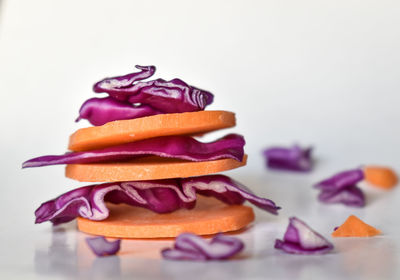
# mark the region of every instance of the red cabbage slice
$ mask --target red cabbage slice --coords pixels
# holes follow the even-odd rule
[[[364,172],[360,169],[351,169],[353,170],[348,170],[340,172],[327,179],[324,180],[316,184],[315,187],[320,189],[323,190],[327,190],[336,191],[342,189],[346,187],[351,186],[356,184],[364,179]]]
[[[290,148],[280,147],[273,147],[266,149],[263,153],[266,159],[266,163],[268,168],[273,169],[296,171],[306,172],[311,170],[313,164],[311,156],[312,151],[311,147],[306,148],[302,148],[296,145],[295,145]]]
[[[356,186],[352,185],[336,191],[325,190],[320,192],[318,199],[322,202],[330,204],[339,203],[343,204],[347,206],[360,207],[365,207],[365,198],[364,194],[360,188]]]
[[[220,200],[228,204],[243,204],[246,200],[259,208],[276,215],[281,207],[276,206],[274,202],[268,199],[259,197],[253,194],[252,191],[242,184],[225,175],[204,175],[206,176],[193,177],[181,179],[183,191],[188,197],[195,197],[196,192],[202,195],[215,197]]]
[[[104,79],[98,82],[93,86],[93,90],[98,93],[104,92],[108,93],[112,93],[114,98],[120,100],[126,100],[126,93],[122,90],[128,89],[136,82],[146,79],[154,75],[156,68],[155,66],[141,66],[137,65],[134,67],[142,71],[138,72],[132,73],[122,76],[118,76]],[[118,94],[118,90],[122,91],[122,93]]]
[[[111,161],[118,161],[132,159],[139,156],[152,155],[161,157],[181,159],[191,161],[207,161],[225,158],[231,158],[239,161],[243,161],[245,140],[242,135],[234,134],[229,134],[213,142],[205,143],[200,142],[189,136],[168,136],[153,138],[106,148],[81,152],[69,152],[63,155],[53,155],[43,156],[31,159],[23,163],[23,168],[62,164],[87,163],[93,163]]]
[[[302,254],[306,255],[321,254],[327,253],[333,249],[333,244],[331,243],[321,235],[313,230],[305,223],[299,219],[295,217],[291,217],[289,220],[289,224],[285,234],[283,240],[276,239],[275,244],[275,248],[282,250],[287,253],[294,254]]]
[[[82,119],[87,119],[91,124],[95,126],[99,126],[115,120],[122,120],[133,119],[148,116],[155,115],[163,113],[163,112],[157,110],[148,105],[143,105],[145,104],[135,106],[129,103],[120,101],[110,97],[106,97],[104,98],[92,98],[84,102],[79,111],[79,117],[75,120],[77,122]]]
[[[207,260],[205,255],[201,254],[200,252],[179,250],[171,248],[166,248],[168,249],[163,249],[161,253],[163,257],[163,258],[171,260],[186,260],[199,261],[203,261]]]
[[[41,223],[46,221],[50,221],[54,224],[60,224],[74,219],[79,216],[93,220],[102,220],[108,217],[109,213],[105,202],[117,203],[124,203],[129,205],[143,207],[158,213],[165,213],[174,211],[181,208],[185,208],[190,209],[194,207],[196,202],[196,193],[207,196],[212,196],[228,204],[243,204],[246,200],[258,207],[273,214],[277,214],[280,207],[276,206],[274,202],[268,199],[256,196],[243,185],[224,175],[207,175],[199,177],[184,178],[150,181],[137,181],[99,184],[82,187],[68,192],[62,195],[57,198],[44,203],[35,211],[36,223]]]
[[[162,253],[163,258],[170,260],[192,260],[196,261],[213,260],[224,260],[232,257],[244,249],[244,243],[240,239],[233,237],[219,234],[212,238],[209,242],[201,237],[191,233],[183,233],[178,236],[175,241],[174,248],[169,248],[162,250],[161,255]]]
[[[166,81],[162,79],[158,79],[145,82],[137,82],[140,80],[146,79],[154,74],[155,70],[155,66],[135,66],[142,71],[138,73],[134,73],[119,77],[107,78],[95,84],[93,90],[98,93],[106,92],[109,96],[115,99],[135,104],[139,103],[148,105],[155,109],[165,113],[170,113],[189,112],[203,110],[205,107],[213,102],[213,95],[209,92],[197,88],[189,85],[179,79],[174,79],[170,81]]]
[[[97,236],[99,237],[87,238],[86,237],[86,241],[88,245],[91,249],[93,253],[100,257],[103,256],[115,255],[120,249],[120,246],[121,240],[109,241],[103,236]]]
[[[335,203],[340,203],[346,205],[346,206],[361,207],[365,206],[365,197],[362,191],[356,184],[364,179],[364,172],[360,169],[354,169],[352,170],[343,171],[337,174],[316,184],[315,187],[321,190],[318,198],[321,202],[330,204]]]

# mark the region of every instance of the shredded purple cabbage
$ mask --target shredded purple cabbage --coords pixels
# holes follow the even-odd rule
[[[318,199],[322,202],[330,204],[340,203],[346,205],[346,206],[359,207],[364,207],[365,205],[365,198],[364,194],[360,188],[356,186],[348,186],[348,187],[341,189],[337,191],[321,191],[318,197]]]
[[[79,116],[76,120],[76,122],[82,119],[87,119],[92,125],[99,126],[115,120],[122,120],[133,119],[148,116],[155,115],[163,113],[155,109],[148,105],[143,104],[139,105],[135,105],[125,102],[117,100],[111,97],[106,97],[104,98],[91,98],[84,102],[79,111]]]
[[[104,236],[97,236],[99,237],[87,238],[86,237],[86,242],[93,252],[95,254],[100,257],[103,256],[115,255],[120,249],[120,246],[121,240],[110,241],[106,240]]]
[[[224,175],[205,175],[207,176],[149,181],[137,181],[113,183],[108,183],[83,187],[70,191],[62,195],[57,198],[44,203],[35,211],[36,223],[41,223],[46,221],[50,221],[54,224],[58,224],[70,221],[79,216],[92,220],[102,220],[108,217],[109,213],[105,202],[109,202],[117,204],[124,203],[129,205],[143,207],[158,213],[165,213],[174,211],[181,208],[185,208],[190,209],[194,207],[196,202],[196,194],[208,196],[212,196],[228,204],[241,204],[248,201],[258,207],[273,214],[277,214],[280,207],[276,206],[274,202],[268,199],[259,197],[253,194],[248,188],[236,181]]]
[[[316,184],[315,187],[322,190],[326,190],[337,191],[346,187],[354,185],[358,183],[364,179],[364,172],[360,169],[353,169],[351,170],[343,171],[335,175]]]
[[[365,197],[362,191],[356,184],[364,179],[364,172],[360,169],[354,169],[341,172],[316,184],[315,187],[321,190],[318,198],[321,202],[330,204],[335,203],[340,203],[346,205],[346,206],[361,207],[365,206]]]
[[[112,93],[114,98],[120,100],[126,100],[127,95],[124,91],[124,89],[128,90],[134,83],[148,78],[154,75],[156,68],[155,66],[142,66],[136,65],[135,67],[142,71],[138,72],[132,73],[122,76],[118,76],[104,79],[96,83],[93,87],[94,92],[101,93],[101,92]],[[121,93],[118,91],[122,91]]]
[[[245,140],[242,135],[234,134],[229,134],[213,142],[207,143],[202,143],[189,136],[167,136],[147,139],[139,141],[101,149],[81,152],[70,152],[63,155],[53,155],[43,156],[31,159],[23,163],[23,168],[62,164],[87,163],[95,163],[109,161],[118,161],[132,159],[139,156],[152,155],[161,157],[181,159],[191,161],[207,161],[225,158],[231,158],[239,161],[243,161]]]
[[[313,230],[305,223],[299,219],[295,217],[291,217],[289,220],[289,224],[285,234],[283,240],[276,239],[275,244],[275,248],[282,250],[287,253],[296,254],[302,254],[306,255],[321,254],[327,253],[333,249],[333,244],[331,243],[321,235]]]
[[[148,105],[155,110],[165,113],[170,113],[189,112],[203,110],[205,107],[213,102],[213,95],[209,92],[197,88],[189,85],[179,79],[174,79],[170,81],[166,81],[162,79],[158,79],[144,82],[139,81],[151,77],[155,72],[155,66],[135,66],[142,71],[122,76],[103,79],[104,80],[98,82],[93,86],[93,90],[98,93],[104,92],[114,99],[133,104],[144,104]]]
[[[178,236],[175,241],[174,248],[169,248],[162,250],[161,255],[162,253],[163,258],[170,260],[191,260],[195,261],[216,260],[224,260],[232,257],[244,249],[244,243],[239,239],[234,237],[226,236],[222,234],[219,234],[212,238],[209,242],[201,237],[191,233],[183,233]]]
[[[302,148],[296,145],[295,145],[290,148],[280,147],[273,147],[266,149],[263,153],[266,159],[267,168],[285,170],[306,172],[311,170],[313,164],[311,156],[312,151],[311,147],[306,148]]]

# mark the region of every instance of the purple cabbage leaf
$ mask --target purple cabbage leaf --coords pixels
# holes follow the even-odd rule
[[[341,203],[347,206],[357,207],[361,207],[365,206],[365,197],[361,189],[354,185],[352,185],[345,188],[335,191],[321,191],[319,195],[318,194],[318,199],[322,202],[329,204]]]
[[[191,209],[195,206],[197,194],[208,196],[212,196],[228,204],[241,204],[247,201],[264,210],[273,214],[277,214],[280,207],[276,206],[274,202],[268,199],[259,197],[254,194],[242,184],[224,175],[208,175],[197,177],[170,179],[151,181],[137,181],[113,183],[108,183],[81,187],[63,194],[55,199],[45,202],[35,211],[36,223],[41,223],[46,221],[50,221],[54,224],[58,224],[70,221],[79,216],[92,220],[102,220],[108,218],[109,212],[105,202],[108,202],[116,204],[123,203],[133,206],[143,207],[158,213],[165,213],[174,211],[183,208]]]
[[[312,170],[313,163],[311,155],[312,153],[312,147],[302,148],[296,145],[295,145],[290,148],[282,147],[273,147],[266,149],[263,153],[266,159],[266,164],[269,169],[274,169],[305,172]]]
[[[313,230],[305,223],[299,219],[295,217],[291,217],[289,220],[289,224],[282,240],[276,239],[275,244],[275,248],[282,250],[287,253],[294,254],[312,255],[317,254],[323,254],[328,252],[333,249],[333,244],[331,243],[321,235]]]
[[[103,236],[97,236],[99,237],[86,238],[86,242],[94,254],[100,257],[105,256],[115,255],[120,249],[120,246],[121,240],[109,241]]]
[[[84,102],[79,111],[79,116],[76,120],[76,122],[82,119],[87,119],[91,124],[95,126],[99,126],[107,123],[112,121],[132,119],[155,115],[164,113],[160,111],[155,109],[148,105],[143,104],[139,105],[134,105],[126,102],[120,101],[110,97],[103,98],[91,98]]]
[[[353,169],[351,170],[343,171],[331,177],[320,182],[315,185],[316,188],[320,189],[320,193],[318,198],[321,202],[329,204],[339,203],[343,204],[347,206],[357,207],[361,207],[365,206],[365,198],[364,194],[360,188],[355,185],[364,179],[364,172],[360,169]]]
[[[142,71],[136,72],[121,76],[106,78],[96,83],[93,87],[94,92],[99,93],[105,92],[110,94],[114,98],[118,100],[123,100],[123,101],[127,100],[128,95],[125,90],[129,91],[130,87],[135,83],[153,76],[156,70],[156,66],[141,66],[137,65],[134,67]]]
[[[181,233],[175,240],[174,248],[165,248],[161,253],[164,259],[173,260],[191,260],[195,261],[218,260],[224,260],[232,257],[244,249],[244,243],[240,239],[222,234],[218,234],[209,241],[201,237],[191,233]]]
[[[142,71],[118,77],[107,78],[98,82],[93,86],[93,90],[98,93],[107,93],[111,97],[115,99],[133,104],[146,104],[150,106],[154,109],[166,113],[190,112],[204,110],[205,107],[213,102],[213,95],[209,92],[197,88],[189,85],[179,79],[174,79],[170,81],[166,81],[162,79],[158,79],[144,82],[139,81],[151,77],[155,72],[155,66],[135,66]]]
[[[242,161],[244,156],[244,149],[245,141],[242,135],[234,134],[229,134],[215,141],[207,143],[200,142],[189,136],[167,136],[147,139],[139,141],[101,149],[79,152],[71,152],[61,155],[51,155],[43,156],[31,159],[23,163],[22,168],[46,166],[61,164],[92,163],[127,160],[140,156],[152,155],[162,157],[180,159],[191,161],[207,161],[228,158],[234,159],[238,161]]]
[[[348,170],[340,172],[331,177],[320,182],[315,185],[316,188],[323,190],[327,190],[336,191],[344,188],[350,186],[354,185],[358,183],[364,179],[364,174],[362,170],[360,169],[351,169],[353,170]]]

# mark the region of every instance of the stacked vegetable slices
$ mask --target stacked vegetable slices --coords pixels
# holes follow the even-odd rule
[[[280,208],[272,201],[255,195],[240,183],[224,175],[212,174],[246,165],[247,157],[244,153],[245,138],[237,134],[230,134],[212,142],[204,143],[194,138],[195,135],[235,126],[235,114],[225,111],[203,111],[213,100],[213,95],[206,91],[193,87],[178,79],[167,81],[160,79],[144,81],[155,73],[155,66],[135,66],[141,71],[123,76],[104,79],[94,85],[94,91],[109,94],[104,98],[91,98],[81,106],[79,119],[86,119],[95,126],[78,130],[70,136],[69,148],[71,152],[62,155],[44,156],[25,161],[23,167],[35,167],[58,164],[66,164],[66,176],[79,181],[104,183],[77,188],[43,204],[35,211],[36,223],[50,221],[55,225],[78,218],[78,228],[86,233],[122,238],[148,238],[175,237],[184,231],[204,235],[241,229],[254,220],[253,208],[241,205],[246,201],[275,215]]]

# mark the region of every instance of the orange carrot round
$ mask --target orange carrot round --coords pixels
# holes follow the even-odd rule
[[[205,235],[238,230],[243,228],[254,220],[254,213],[251,207],[240,205],[228,205],[214,198],[198,196],[196,207],[190,210],[186,209],[181,209],[171,213],[163,214],[158,214],[143,208],[124,205],[116,205],[110,204],[106,206],[110,211],[110,215],[106,220],[98,221],[94,221],[82,218],[78,218],[78,229],[86,233],[118,238],[160,238],[175,237],[181,233],[185,232],[189,232],[201,235]]]
[[[73,151],[80,151],[97,149],[136,141],[160,136],[200,134],[216,130],[235,126],[235,117],[234,113],[225,111],[199,111],[197,112],[178,113],[168,114],[163,114],[140,118],[127,120],[122,120],[106,123],[105,125],[85,128],[78,130],[70,136],[69,145],[69,149]]]
[[[70,164],[66,166],[66,176],[70,178],[83,182],[106,182],[129,181],[154,180],[162,179],[188,177],[206,175],[236,168],[245,165],[247,161],[247,155],[245,155],[242,162],[232,159],[221,159],[209,161],[197,162],[192,162],[183,160],[166,158],[153,157],[148,157],[126,162],[110,163],[76,164]]]
[[[382,166],[367,166],[364,168],[364,172],[366,181],[377,187],[379,187],[385,189],[390,189],[394,187],[398,182],[398,178],[396,174],[391,168]]]

